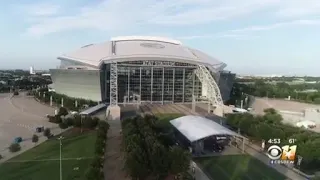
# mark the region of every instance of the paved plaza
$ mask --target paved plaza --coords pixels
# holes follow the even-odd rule
[[[8,147],[13,141],[15,137],[22,137],[23,141],[21,144],[22,150],[28,148],[32,145],[31,138],[33,134],[36,134],[35,129],[38,126],[42,126],[52,128],[53,133],[60,129],[58,127],[56,124],[49,123],[46,117],[46,113],[52,115],[54,112],[54,108],[42,104],[38,102],[32,97],[28,97],[21,93],[21,95],[12,97],[11,98],[12,94],[5,93],[7,94],[0,94],[0,154],[5,157],[8,155]],[[41,133],[37,135],[42,139],[42,134]]]

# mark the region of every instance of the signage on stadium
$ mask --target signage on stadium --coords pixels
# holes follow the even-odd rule
[[[143,61],[143,65],[152,66],[175,66],[175,62],[163,61]]]

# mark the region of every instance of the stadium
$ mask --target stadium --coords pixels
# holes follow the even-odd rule
[[[191,103],[197,101],[206,101],[218,115],[223,112],[224,102],[228,100],[232,87],[236,75],[224,70],[226,64],[198,50],[185,46],[180,41],[159,37],[131,36],[129,37],[116,37],[106,42],[98,44],[90,44],[82,47],[74,51],[58,57],[61,62],[60,67],[50,70],[54,91],[60,94],[64,94],[71,97],[88,99],[103,103],[108,104],[108,108],[107,113],[114,119],[120,117],[120,109],[119,104],[164,103]]]

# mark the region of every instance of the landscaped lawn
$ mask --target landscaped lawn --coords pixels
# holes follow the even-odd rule
[[[224,156],[220,156],[201,158],[196,158],[195,160],[209,177],[211,176],[213,179],[222,180],[284,180],[287,178],[275,170],[256,159],[248,155],[226,155]]]
[[[59,169],[59,141],[56,137],[41,144],[36,147],[21,154],[0,165],[0,179],[3,180],[58,180],[60,176]],[[91,159],[94,155],[94,147],[96,139],[96,132],[94,131],[81,133],[74,131],[68,131],[63,134],[64,138],[62,141],[62,160],[62,174],[64,180],[85,180],[84,174],[86,170],[90,165]],[[86,157],[82,159],[76,159],[80,157]]]

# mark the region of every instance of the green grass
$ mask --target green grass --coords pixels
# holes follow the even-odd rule
[[[11,159],[7,162],[0,165],[0,179],[3,180],[59,180],[59,141],[55,138],[43,143],[34,148],[23,153]],[[88,132],[81,134],[74,132],[70,133],[70,131],[63,134],[64,138],[62,141],[62,158],[94,157],[94,147],[96,136],[96,132]],[[73,159],[69,160],[63,160],[62,165],[63,179],[68,180],[84,180],[84,174],[86,170],[90,165],[92,159],[84,159],[80,160]],[[74,170],[74,168],[79,168],[78,170]],[[49,159],[56,159],[54,160],[47,160]],[[16,162],[18,161],[25,161],[23,162]]]
[[[195,160],[209,177],[211,176],[213,179],[222,180],[283,180],[287,178],[281,174],[274,169],[266,165],[260,161],[248,155],[229,155],[227,156],[220,156],[201,158],[196,158]]]

